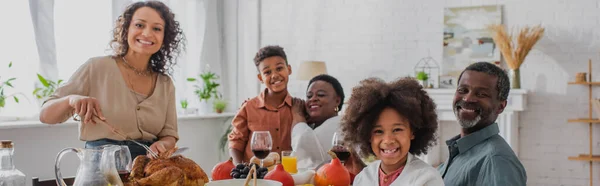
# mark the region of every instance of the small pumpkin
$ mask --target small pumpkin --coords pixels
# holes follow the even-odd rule
[[[232,159],[230,156],[229,160],[222,162],[219,163],[213,167],[211,174],[212,180],[216,181],[217,180],[232,179],[231,172],[232,169],[236,167],[235,166],[232,161]]]
[[[264,179],[277,181],[282,183],[283,185],[284,186],[293,186],[295,185],[293,177],[287,172],[284,169],[283,165],[281,164],[277,164],[274,170],[269,172],[265,175]]]
[[[327,186],[331,185],[338,186],[346,186],[350,185],[351,181],[350,174],[348,170],[342,165],[340,161],[335,154],[331,151],[327,152],[332,158],[331,162],[320,167],[314,177],[316,186]]]

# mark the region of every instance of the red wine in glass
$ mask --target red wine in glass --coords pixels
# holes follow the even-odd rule
[[[264,159],[269,155],[270,151],[269,149],[253,149],[252,151],[257,158],[260,159]]]
[[[256,157],[261,160],[260,164],[261,162],[260,166],[263,167],[264,165],[264,158],[266,158],[270,152],[273,144],[271,136],[269,131],[254,131],[252,135],[251,142],[251,149]]]
[[[336,146],[332,147],[331,151],[335,153],[337,157],[341,162],[345,162],[349,159],[350,155],[350,153],[346,147],[342,146]]]

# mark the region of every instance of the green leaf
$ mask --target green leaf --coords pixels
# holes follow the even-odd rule
[[[9,68],[12,67],[12,61],[11,61],[8,66]]]
[[[60,78],[57,82],[57,86],[61,86],[59,85],[64,81],[61,79]]]
[[[10,87],[14,88],[12,84],[11,83],[7,81],[8,82],[5,82],[6,85]]]
[[[45,87],[49,87],[49,83],[48,82],[43,76],[38,73],[37,75],[39,80],[44,86]]]
[[[422,71],[421,71],[417,73],[416,79],[421,80],[428,80],[428,74]]]
[[[6,81],[12,81],[17,79],[15,78],[11,78]]]
[[[36,95],[38,91],[43,90],[41,88],[38,88],[34,89],[34,90],[32,94]]]
[[[15,96],[13,96],[14,99],[16,103],[19,103],[19,99]]]
[[[233,125],[229,124],[227,129],[225,131],[221,136],[219,142],[219,150],[221,150],[221,152],[225,152],[227,148],[228,138],[229,132],[230,134],[232,130],[232,126]]]
[[[187,78],[187,81],[193,82],[196,81],[196,78]]]

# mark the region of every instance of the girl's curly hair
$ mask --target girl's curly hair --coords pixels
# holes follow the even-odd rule
[[[362,80],[358,86],[354,87],[346,110],[341,122],[341,127],[345,134],[345,141],[350,142],[352,146],[359,147],[362,156],[368,156],[374,154],[371,147],[371,135],[374,127],[382,110],[386,108],[393,108],[408,120],[414,136],[410,147],[409,152],[415,155],[426,154],[429,147],[435,145],[436,136],[435,135],[438,125],[436,110],[436,106],[428,94],[418,82],[410,77],[407,77],[388,83],[378,78],[371,78]]]
[[[183,31],[180,27],[179,22],[175,20],[175,16],[168,6],[159,1],[145,1],[143,2],[137,2],[128,6],[124,12],[119,17],[116,22],[115,28],[113,30],[113,38],[110,43],[110,44],[114,51],[116,56],[121,57],[125,55],[129,48],[127,41],[128,33],[128,29],[131,23],[135,11],[143,7],[149,7],[157,11],[165,22],[163,46],[162,44],[160,50],[151,56],[149,68],[154,72],[166,75],[170,75],[176,62],[176,58],[179,53],[185,49],[185,38]]]

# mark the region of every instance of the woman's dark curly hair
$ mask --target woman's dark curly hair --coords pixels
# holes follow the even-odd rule
[[[338,96],[342,99],[340,99],[340,103],[338,106],[338,110],[341,111],[343,106],[345,97],[343,89],[340,82],[334,77],[326,74],[322,74],[314,77],[309,81],[308,85],[310,86],[313,82],[318,81],[323,81],[328,83],[332,85],[337,96]],[[308,86],[307,89],[308,91]]]
[[[162,44],[160,50],[151,56],[149,68],[154,72],[166,75],[170,75],[176,62],[176,58],[179,53],[185,49],[185,38],[183,31],[180,27],[179,22],[175,20],[175,16],[168,6],[159,1],[146,1],[142,2],[137,2],[128,6],[124,12],[119,17],[116,22],[115,28],[113,30],[113,40],[110,42],[116,56],[121,57],[127,53],[129,46],[127,42],[128,30],[135,12],[140,8],[145,7],[149,7],[157,11],[165,22],[163,46]]]
[[[436,106],[428,94],[418,82],[410,77],[407,77],[388,83],[378,78],[371,78],[362,80],[358,86],[354,87],[343,117],[341,123],[342,130],[346,134],[344,139],[353,145],[360,148],[361,155],[368,156],[374,154],[371,147],[371,137],[372,131],[379,116],[383,109],[388,108],[393,108],[409,121],[411,130],[414,136],[409,151],[414,155],[426,154],[429,147],[435,145],[435,135],[438,125],[436,110]]]

